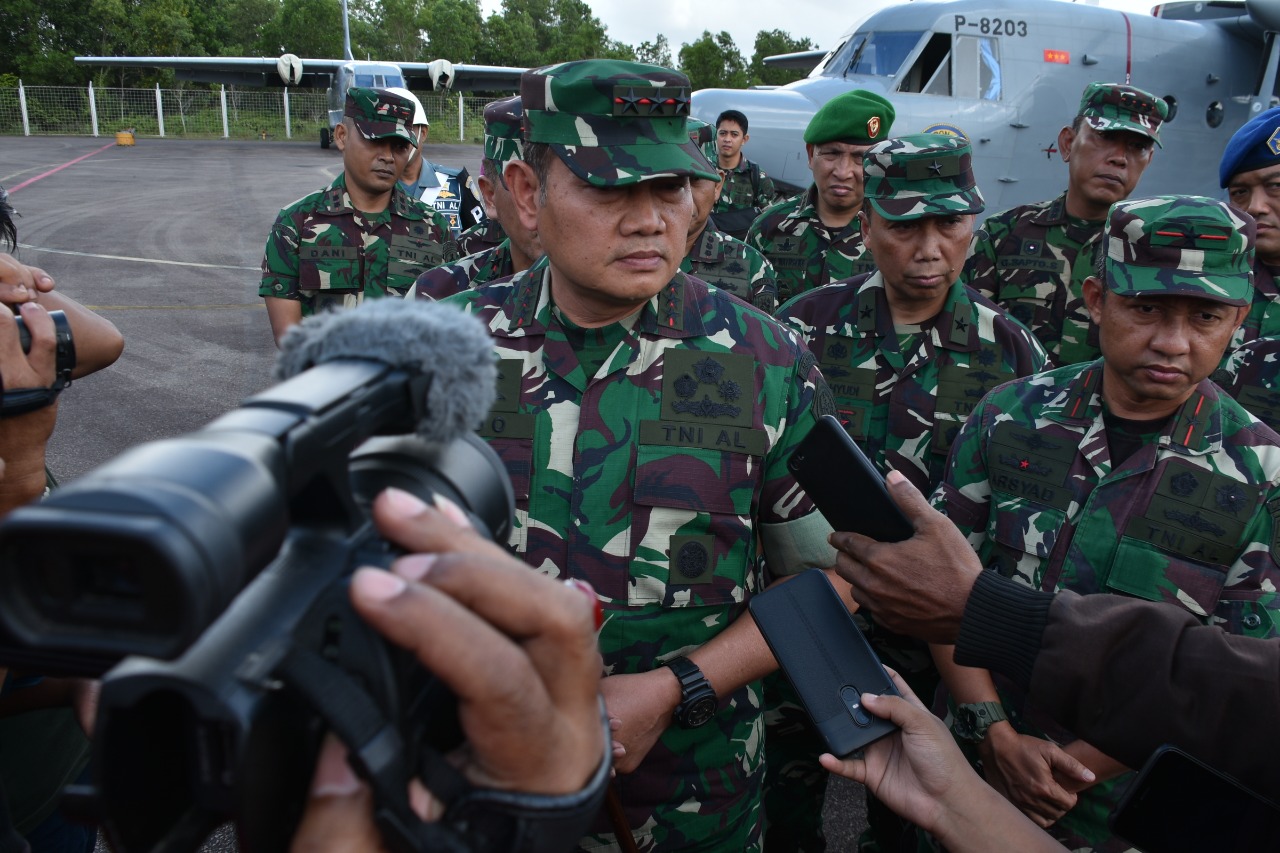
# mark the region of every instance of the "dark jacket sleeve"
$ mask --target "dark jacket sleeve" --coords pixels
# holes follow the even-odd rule
[[[956,648],[957,663],[999,671],[1028,689],[1033,700],[1066,727],[1107,754],[1137,769],[1159,745],[1171,742],[1272,799],[1280,799],[1280,677],[1280,639],[1260,639],[1230,635],[1173,606],[1110,595],[1049,594],[1026,588],[991,571],[980,575],[965,611]]]

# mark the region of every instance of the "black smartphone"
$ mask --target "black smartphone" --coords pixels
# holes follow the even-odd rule
[[[893,501],[882,476],[834,416],[824,414],[788,459],[788,468],[835,531],[854,531],[880,541],[897,542],[910,538],[914,533],[913,526]]]
[[[862,709],[860,696],[865,692],[901,695],[822,570],[812,568],[750,599],[749,609],[785,675],[794,686],[814,726],[832,754],[843,757],[896,730],[897,726]]]
[[[1115,834],[1148,853],[1198,853],[1211,850],[1217,853],[1271,851],[1280,850],[1280,807],[1245,787],[1241,783],[1173,746],[1166,745],[1159,748],[1146,763],[1109,819]]]

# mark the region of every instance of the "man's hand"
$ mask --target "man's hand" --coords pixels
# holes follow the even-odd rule
[[[382,535],[415,554],[396,560],[391,572],[361,568],[351,579],[351,598],[358,613],[389,640],[408,649],[458,696],[460,720],[468,743],[452,758],[471,782],[480,787],[540,794],[569,794],[581,790],[601,764],[606,746],[599,715],[599,676],[602,666],[595,642],[594,603],[579,591],[534,572],[470,529],[458,509],[446,504],[434,511],[406,493],[388,489],[374,503],[373,517]],[[294,840],[294,850],[338,850],[346,840],[375,838],[367,788],[356,780],[345,761],[334,761],[332,744],[317,768],[310,805]],[[439,807],[414,784],[409,792],[419,816],[436,816]],[[346,827],[343,835],[332,831],[338,823]]]
[[[650,672],[609,676],[600,683],[614,731],[613,736],[623,749],[621,756],[615,750],[615,768],[620,774],[633,772],[672,722],[674,710],[679,703],[681,697],[679,682],[667,667],[658,667]]]
[[[54,279],[42,269],[25,265],[19,262],[10,255],[0,253],[0,303],[11,306],[36,300],[39,293],[46,293],[54,290]]]
[[[851,585],[853,598],[873,614],[877,622],[892,631],[937,643],[954,643],[970,590],[982,566],[963,534],[946,517],[929,506],[924,497],[899,471],[885,477],[892,497],[915,528],[915,536],[901,543],[882,543],[853,532],[834,532],[828,540],[839,551],[835,571]]]
[[[45,486],[45,446],[56,424],[57,402],[28,413],[6,417],[0,414],[0,450],[4,455],[3,479],[0,483],[0,516],[41,496]],[[6,315],[8,309],[0,310],[0,382],[5,392],[35,388],[45,388],[53,384],[56,364],[56,345],[54,325],[46,310],[36,302],[24,302],[19,309],[31,337],[30,354],[23,354],[15,321]]]
[[[986,852],[995,849],[1027,851],[1059,851],[1063,849],[980,781],[968,764],[943,722],[932,715],[893,670],[888,670],[902,696],[862,694],[863,707],[872,714],[889,719],[901,729],[872,743],[863,751],[863,758],[839,759],[830,754],[820,755],[819,762],[826,770],[864,784],[868,790],[898,814],[932,832],[954,853]]]
[[[1077,795],[1059,784],[1058,778],[1092,784],[1095,778],[1091,771],[1061,748],[1046,740],[1018,733],[1007,723],[1002,722],[992,726],[979,748],[983,763],[983,772],[987,782],[1020,809],[1038,825],[1047,828],[1075,806]]]

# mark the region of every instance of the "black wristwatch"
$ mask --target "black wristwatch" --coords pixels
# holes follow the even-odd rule
[[[1008,718],[1000,702],[983,702],[958,705],[951,730],[958,738],[971,743],[981,743],[986,737],[990,726],[998,722],[1007,721]]]
[[[718,701],[714,691],[698,666],[685,657],[680,656],[667,661],[664,665],[671,669],[681,684],[681,701],[674,711],[675,722],[682,728],[691,729],[699,727],[709,722],[716,712]]]

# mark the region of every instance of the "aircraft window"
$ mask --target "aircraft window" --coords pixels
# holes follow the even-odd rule
[[[1206,112],[1206,120],[1210,128],[1216,128],[1222,124],[1225,116],[1224,106],[1221,102],[1215,101],[1210,104]]]
[[[894,77],[919,42],[923,32],[880,32],[856,34],[834,59],[829,64],[830,76],[855,74],[885,77]]]
[[[1162,98],[1166,101],[1168,108],[1168,114],[1165,120],[1165,124],[1173,121],[1177,115],[1178,105],[1176,98],[1172,95],[1167,95]]]
[[[906,92],[920,92],[937,95],[947,96],[951,95],[951,37],[946,34],[933,34],[911,68],[903,77],[897,91]]]
[[[405,86],[403,78],[397,75],[388,75],[386,78],[386,85],[389,87],[397,87],[404,88]]]
[[[833,62],[842,52],[845,46],[849,42],[841,42],[835,49],[830,52],[818,66],[811,72],[810,76],[824,76],[829,66],[834,66]]]
[[[373,74],[354,74],[354,86],[359,87],[369,88],[375,86]]]

